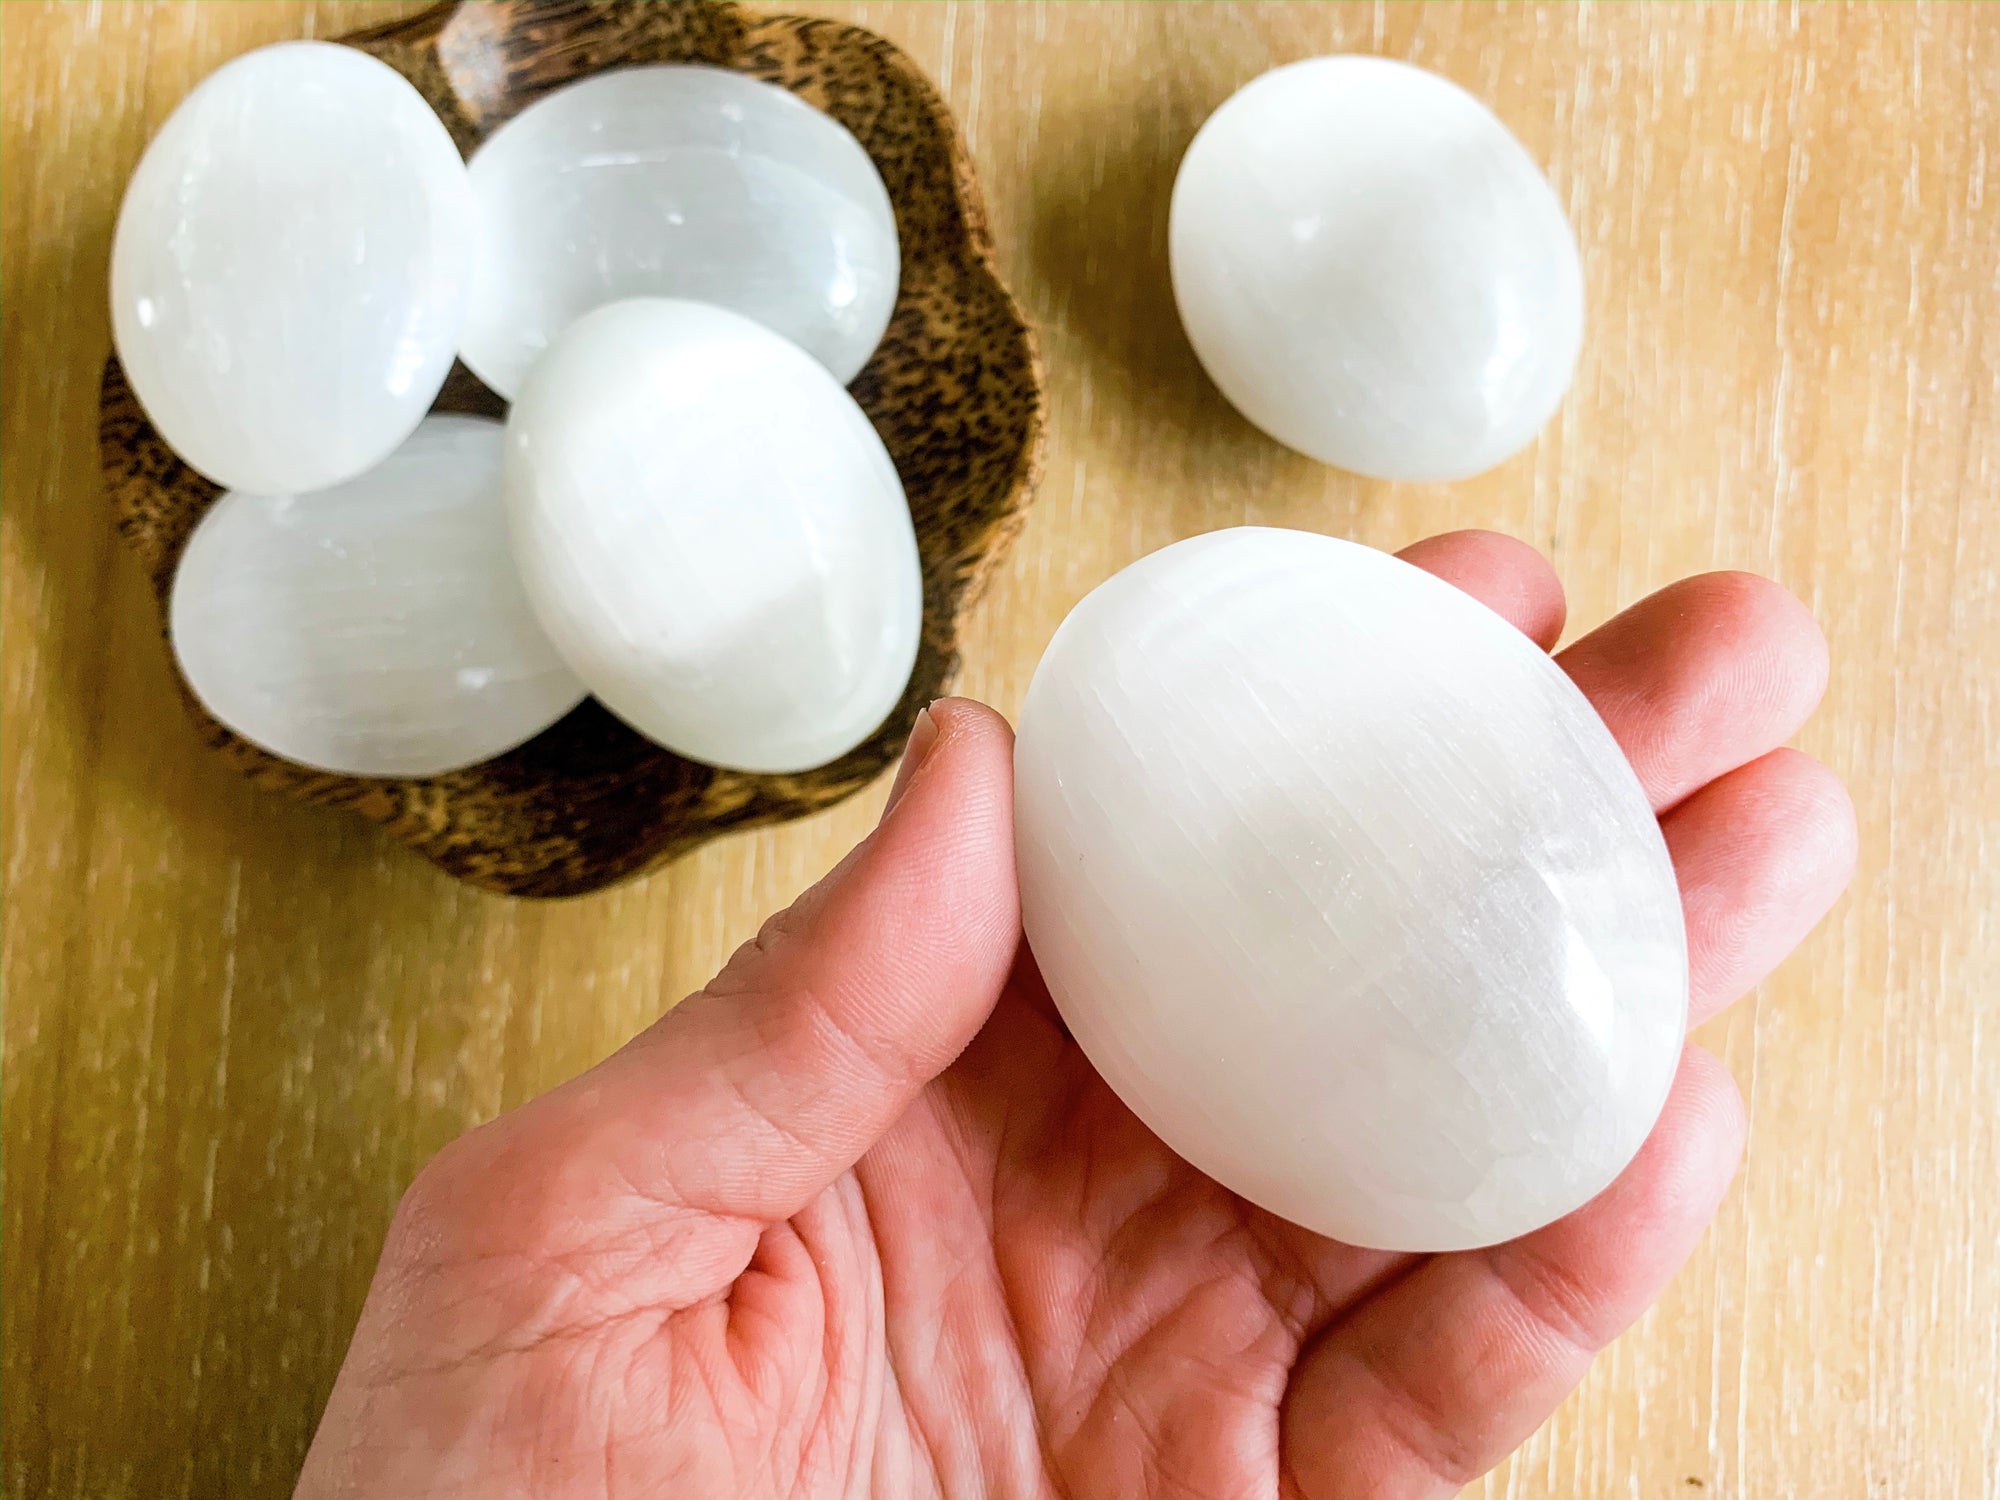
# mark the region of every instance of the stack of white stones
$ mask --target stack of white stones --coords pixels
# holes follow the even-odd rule
[[[111,273],[114,338],[130,384],[165,441],[226,492],[197,526],[174,582],[170,632],[185,678],[212,714],[248,740],[310,767],[363,776],[430,775],[476,763],[524,743],[592,694],[643,734],[692,759],[758,772],[800,771],[844,755],[881,725],[907,685],[920,632],[921,586],[914,532],[896,468],[845,388],[877,346],[897,298],[900,260],[893,210],[873,163],[846,129],[784,90],[722,69],[662,65],[600,75],[547,96],[492,134],[467,164],[416,89],[383,63],[347,47],[300,41],[248,53],[207,78],[170,116],[133,175],[118,222]],[[456,355],[512,405],[506,424],[465,416],[426,416]]]

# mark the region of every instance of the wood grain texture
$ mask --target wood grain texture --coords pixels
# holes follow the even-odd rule
[[[2000,8],[798,5],[874,27],[909,52],[949,98],[982,174],[1005,277],[1042,331],[1053,415],[1049,469],[1025,532],[966,629],[964,689],[1011,710],[1064,609],[1114,567],[1177,536],[1243,520],[1309,526],[1384,545],[1472,523],[1525,535],[1557,557],[1580,628],[1675,576],[1720,565],[1771,572],[1811,603],[1834,645],[1832,691],[1802,743],[1849,778],[1865,841],[1854,890],[1795,959],[1708,1033],[1751,1101],[1751,1154],[1711,1236],[1660,1306],[1601,1359],[1580,1394],[1478,1493],[1494,1497],[2000,1497],[2000,689]],[[590,1063],[690,988],[867,828],[882,788],[807,822],[732,838],[602,897],[544,906],[473,893],[350,818],[260,794],[204,750],[180,710],[140,570],[105,525],[93,434],[108,236],[121,183],[151,129],[200,75],[251,44],[390,20],[413,7],[287,4],[4,6],[4,431],[4,1092],[4,1492],[7,1497],[284,1494],[344,1345],[393,1202],[420,1161],[451,1135]],[[1592,319],[1575,391],[1536,446],[1490,475],[1451,487],[1374,484],[1284,453],[1233,416],[1202,378],[1172,316],[1162,250],[1171,171],[1197,124],[1234,86],[1274,63],[1328,50],[1379,50],[1442,71],[1485,96],[1549,169],[1582,238]]]
[[[426,777],[362,778],[307,768],[246,741],[209,715],[190,690],[184,702],[206,742],[259,786],[311,803],[347,808],[465,881],[510,895],[565,896],[588,893],[670,861],[720,834],[799,818],[855,795],[897,759],[917,710],[943,692],[958,667],[961,622],[1019,528],[1045,453],[1046,401],[1033,335],[999,278],[974,171],[944,103],[913,63],[873,33],[823,18],[761,13],[703,1],[455,0],[389,26],[338,38],[383,60],[414,84],[465,152],[548,92],[607,69],[677,62],[733,69],[797,94],[849,128],[877,167],[896,215],[902,284],[884,337],[849,387],[893,458],[909,503],[923,579],[923,618],[915,664],[898,705],[867,739],[832,762],[795,774],[753,774],[697,764],[650,742],[590,699],[520,747],[470,767]],[[146,567],[166,632],[174,572],[195,528],[222,490],[183,462],[152,425],[114,355],[106,363],[99,428],[109,512]],[[506,404],[458,363],[431,409],[501,417]]]

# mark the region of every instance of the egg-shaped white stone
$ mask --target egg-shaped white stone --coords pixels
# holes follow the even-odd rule
[[[1362,474],[1394,480],[1455,480],[1488,469],[1525,446],[1559,406],[1575,368],[1584,322],[1583,278],[1574,234],[1550,185],[1527,152],[1483,103],[1444,78],[1398,62],[1366,56],[1332,56],[1282,66],[1245,86],[1213,113],[1186,152],[1172,194],[1169,238],[1173,286],[1184,327],[1199,359],[1226,398],[1253,424],[1302,453]]]
[[[358,776],[424,776],[464,767],[510,750],[550,726],[581,702],[585,690],[541,633],[513,569],[500,486],[503,429],[498,422],[466,416],[433,416],[380,466],[336,488],[295,498],[228,492],[202,517],[177,568],[170,605],[171,641],[185,680],[212,715],[247,740],[306,766]]]
[[[1079,1044],[1118,1095],[1174,1150],[1236,1192],[1293,1221],[1351,1244],[1406,1251],[1452,1250],[1514,1238],[1577,1208],[1613,1180],[1652,1129],[1678,1062],[1685,1021],[1686,943],[1673,868],[1645,794],[1601,719],[1546,653],[1467,595],[1388,555],[1319,535],[1246,527],[1187,540],[1135,563],[1089,594],[1062,624],[1031,681],[1016,744],[1016,848],[1026,933],[1055,1001]]]
[[[111,260],[111,309],[115,345],[133,391],[164,439],[194,468],[226,487],[264,494],[301,493],[338,484],[379,462],[416,428],[451,367],[471,274],[472,206],[463,163],[443,126],[411,85],[382,62],[347,46],[295,41],[252,51],[215,71],[180,102],[147,149],[125,191]]]
[[[547,633],[599,700],[643,734],[691,759],[752,772],[796,772],[833,760],[874,733],[900,698],[913,667],[921,624],[922,588],[913,524],[895,467],[866,416],[819,362],[762,325],[722,308],[671,299],[636,299],[599,308],[570,325],[533,369],[509,416],[505,484],[518,567]]]
[[[761,322],[809,351],[844,384],[862,368],[887,327],[899,285],[899,246],[894,216],[884,184],[862,146],[842,125],[784,89],[735,72],[693,65],[659,65],[601,74],[552,93],[501,127],[474,154],[469,169],[482,236],[462,351],[466,363],[493,389],[513,397],[538,354],[577,316],[612,301],[647,296],[691,299],[727,307]]]

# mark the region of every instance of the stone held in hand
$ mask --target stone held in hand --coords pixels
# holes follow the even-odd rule
[[[513,569],[500,493],[502,425],[480,417],[430,416],[386,462],[341,486],[301,497],[225,493],[208,511],[190,539],[175,576],[170,607],[170,637],[184,677],[208,712],[243,738],[301,765],[356,776],[427,776],[484,761],[527,741],[576,707],[585,691],[539,630]]]
[[[601,703],[644,735],[687,758],[745,772],[796,773],[835,760],[875,733],[901,696],[916,659],[923,589],[912,520],[894,464],[865,414],[817,360],[760,324],[723,308],[673,299],[636,299],[601,307],[571,324],[534,367],[509,416],[505,481],[515,556],[528,593],[550,638]]]
[[[135,170],[121,207],[110,265],[114,341],[130,385],[159,432],[192,467],[222,486],[259,494],[301,494],[339,484],[380,462],[416,428],[450,369],[462,322],[472,263],[472,206],[464,166],[445,128],[411,84],[383,63],[351,47],[297,41],[259,49],[227,63],[197,86],[168,118]]]
[[[1220,106],[1196,135],[1177,173],[1170,212],[1170,257],[1175,300],[1196,355],[1225,397],[1252,423],[1299,452],[1361,474],[1392,480],[1450,480],[1481,473],[1524,447],[1557,409],[1573,377],[1584,324],[1583,278],[1574,234],[1550,185],[1528,153],[1484,104],[1449,80],[1399,62],[1365,56],[1331,56],[1283,66],[1252,81]]]
[[[619,70],[584,79],[546,96],[500,127],[475,153],[468,168],[481,235],[462,350],[465,361],[490,387],[511,399],[537,356],[575,317],[610,302],[643,296],[683,298],[727,307],[763,323],[816,356],[844,385],[862,368],[884,333],[898,294],[900,263],[895,215],[880,174],[860,144],[842,125],[783,88],[722,68],[670,64]]]
[[[1186,540],[1133,564],[1087,596],[1061,626],[1036,672],[1020,720],[1016,754],[1017,856],[1027,936],[1061,1014],[1093,1064],[1140,1118],[1189,1161],[1253,1202],[1342,1242],[1398,1251],[1446,1251],[1513,1239],[1574,1210],[1606,1186],[1634,1156],[1661,1110],[1682,1049],[1687,985],[1685,938],[1675,874],[1646,794],[1603,722],[1549,655],[1465,593],[1389,555],[1319,535],[1247,527]]]

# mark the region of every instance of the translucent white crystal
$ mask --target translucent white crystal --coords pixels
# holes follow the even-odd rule
[[[901,696],[914,662],[921,619],[921,582],[912,521],[894,465],[865,415],[820,363],[764,326],[721,308],[670,299],[640,299],[604,306],[571,324],[533,369],[509,416],[505,482],[517,563],[548,635],[599,699],[642,733],[688,758],[759,773],[800,771],[837,758],[877,729]]]
[[[340,483],[381,460],[415,429],[451,366],[470,278],[472,211],[464,167],[448,133],[412,86],[384,64],[348,46],[296,41],[252,51],[211,74],[171,113],[132,176],[119,216],[111,262],[111,308],[115,344],[132,388],[164,439],[194,468],[226,487],[267,494],[305,492]]]
[[[1626,1166],[1655,1121],[1677,1064],[1685,1021],[1686,947],[1674,873],[1645,794],[1603,723],[1550,657],[1470,597],[1390,556],[1325,536],[1243,528],[1181,542],[1132,565],[1090,594],[1061,626],[1035,674],[1021,717],[1015,760],[1017,853],[1026,931],[1056,1003],[1083,1050],[1124,1101],[1177,1152],[1234,1190],[1291,1220],[1353,1244],[1410,1251],[1466,1248],[1519,1236],[1582,1205]]]
[[[1264,74],[1231,97],[1202,125],[1179,169],[1170,212],[1170,254],[1175,295],[1190,342],[1216,385],[1244,416],[1281,442],[1328,463],[1386,479],[1443,480],[1480,473],[1525,446],[1558,406],[1572,378],[1583,327],[1582,275],[1574,235],[1549,184],[1522,146],[1481,102],[1444,78],[1386,59],[1338,55],[1303,61]]]
[[[540,632],[513,570],[500,491],[502,428],[496,421],[435,415],[379,467],[334,489],[295,498],[226,493],[202,519],[177,569],[170,608],[172,644],[185,678],[210,713],[249,741],[306,766],[361,776],[430,775],[488,759],[536,735],[577,705],[585,691]]]
[[[462,357],[489,386],[511,398],[538,353],[577,316],[605,303],[644,295],[683,298],[719,304],[751,317],[800,344],[845,383],[861,369],[883,334],[898,292],[899,250],[893,210],[874,164],[846,128],[784,89],[725,69],[664,64],[603,74],[551,93],[495,132],[474,155],[469,170],[483,233]]]

